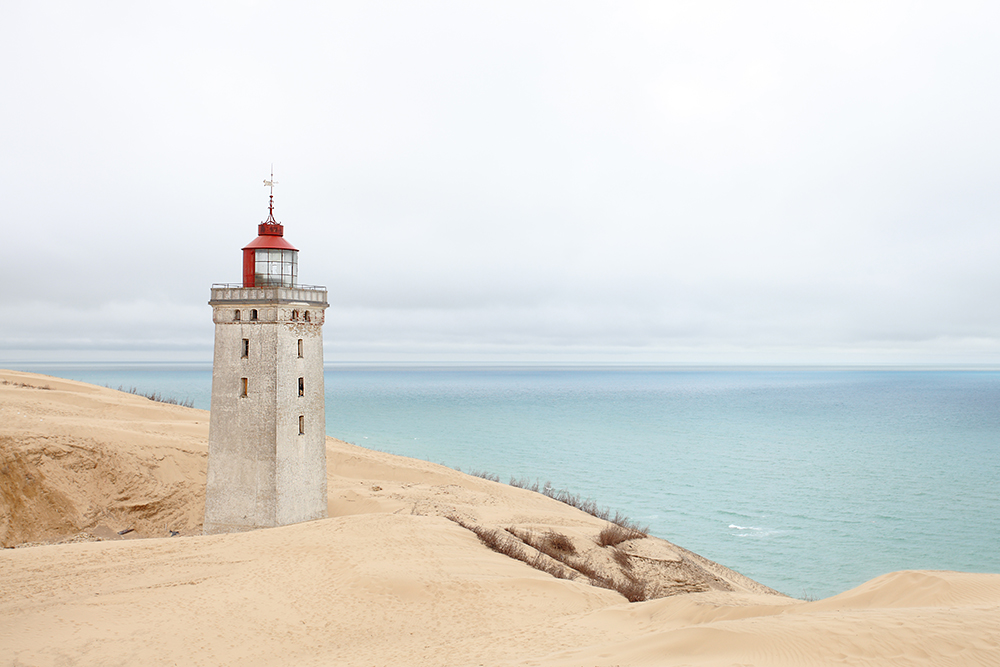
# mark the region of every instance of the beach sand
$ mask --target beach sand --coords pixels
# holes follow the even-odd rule
[[[0,665],[223,665],[228,664],[435,665],[1000,665],[1000,575],[921,571],[892,572],[837,596],[812,603],[791,599],[668,542],[650,536],[602,548],[595,539],[608,523],[540,494],[474,477],[435,464],[372,451],[328,438],[329,519],[241,534],[201,536],[209,413],[81,383],[25,373],[0,370],[0,543],[7,548],[0,552]],[[454,521],[501,536],[530,557],[571,577],[563,580],[487,548],[472,531]],[[619,592],[598,586],[560,560],[613,581],[638,580],[651,600],[629,603]],[[530,544],[556,556],[540,555]]]

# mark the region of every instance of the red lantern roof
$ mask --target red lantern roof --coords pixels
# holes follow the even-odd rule
[[[274,235],[259,231],[259,236],[252,240],[243,250],[252,249],[274,249],[299,250],[283,238],[280,234]],[[260,227],[265,226],[261,223]]]

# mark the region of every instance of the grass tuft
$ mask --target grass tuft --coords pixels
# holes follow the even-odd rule
[[[120,385],[117,390],[130,394],[142,396],[150,400],[166,404],[177,405],[184,407],[193,408],[193,399],[188,399],[183,401],[170,397],[163,396],[157,392],[153,392],[147,393],[141,392],[134,386],[127,389]]]
[[[492,550],[512,558],[524,561],[523,550],[519,548],[515,542],[505,538],[499,531],[465,521],[458,517],[454,516],[448,516],[447,518],[477,535],[481,542]]]
[[[540,537],[530,530],[520,530],[510,526],[506,531],[526,544],[554,559],[562,562],[570,567],[576,567],[567,561],[567,557],[577,554],[577,550],[571,539],[563,534],[553,530],[548,530]]]
[[[575,554],[578,551],[572,541],[566,535],[550,530],[544,535],[544,542],[549,549],[557,552],[569,555]]]
[[[615,580],[599,575],[597,575],[591,579],[593,585],[618,592],[630,602],[637,602],[646,600],[646,586],[640,581],[633,576],[629,575],[621,579]]]
[[[597,539],[597,543],[603,547],[614,547],[623,542],[630,540],[643,538],[647,537],[648,533],[631,525],[623,525],[615,523],[611,523],[600,532]]]
[[[571,579],[573,575],[573,571],[560,565],[548,558],[541,552],[536,552],[533,558],[529,561],[524,561],[532,567],[538,570],[543,571],[559,579]]]
[[[540,492],[539,481],[536,479],[533,484],[528,478],[516,478],[511,476],[509,483],[509,485],[535,492]]]
[[[594,567],[587,561],[577,562],[573,568],[588,578],[592,584],[599,585],[598,582],[604,579]],[[610,586],[602,586],[608,588]]]
[[[617,583],[614,588],[630,602],[637,602],[646,600],[646,586],[640,581],[632,577],[629,577]]]
[[[537,492],[581,510],[600,519],[605,520],[629,530],[642,534],[635,537],[648,537],[648,527],[644,527],[632,521],[623,513],[616,511],[612,514],[609,508],[601,507],[592,499],[582,497],[578,494],[574,494],[564,489],[556,490],[551,483],[547,481],[542,486],[537,479],[533,482],[526,478],[516,478],[512,476],[509,482],[511,486]]]
[[[612,547],[611,554],[614,561],[624,570],[631,570],[632,568],[631,556],[626,552],[616,548]]]
[[[11,381],[5,380],[0,380],[0,384],[12,386],[22,388],[30,388],[44,390],[51,390],[51,387],[48,385],[39,386],[21,382]]]

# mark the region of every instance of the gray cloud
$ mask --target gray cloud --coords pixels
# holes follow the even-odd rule
[[[20,5],[8,11],[8,37],[0,46],[7,103],[0,108],[0,169],[12,251],[0,271],[0,361],[75,350],[133,349],[207,360],[211,346],[209,284],[239,279],[240,250],[267,211],[261,181],[275,162],[277,212],[289,240],[301,249],[301,279],[330,287],[329,352],[359,358],[558,358],[699,361],[996,363],[1000,358],[1000,314],[990,306],[1000,285],[997,178],[1000,174],[1000,96],[994,84],[1000,48],[991,32],[999,11],[984,3],[683,3],[443,3],[302,5]]]

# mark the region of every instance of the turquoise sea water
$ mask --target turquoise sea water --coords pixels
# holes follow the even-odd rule
[[[827,597],[889,571],[914,568],[1000,573],[1000,373],[967,371],[736,370],[483,368],[329,368],[326,375],[328,433],[349,442],[461,468],[548,481],[628,514],[659,535],[793,596]],[[209,366],[179,366],[43,368],[26,369],[106,385],[152,391],[209,407],[211,378]]]

